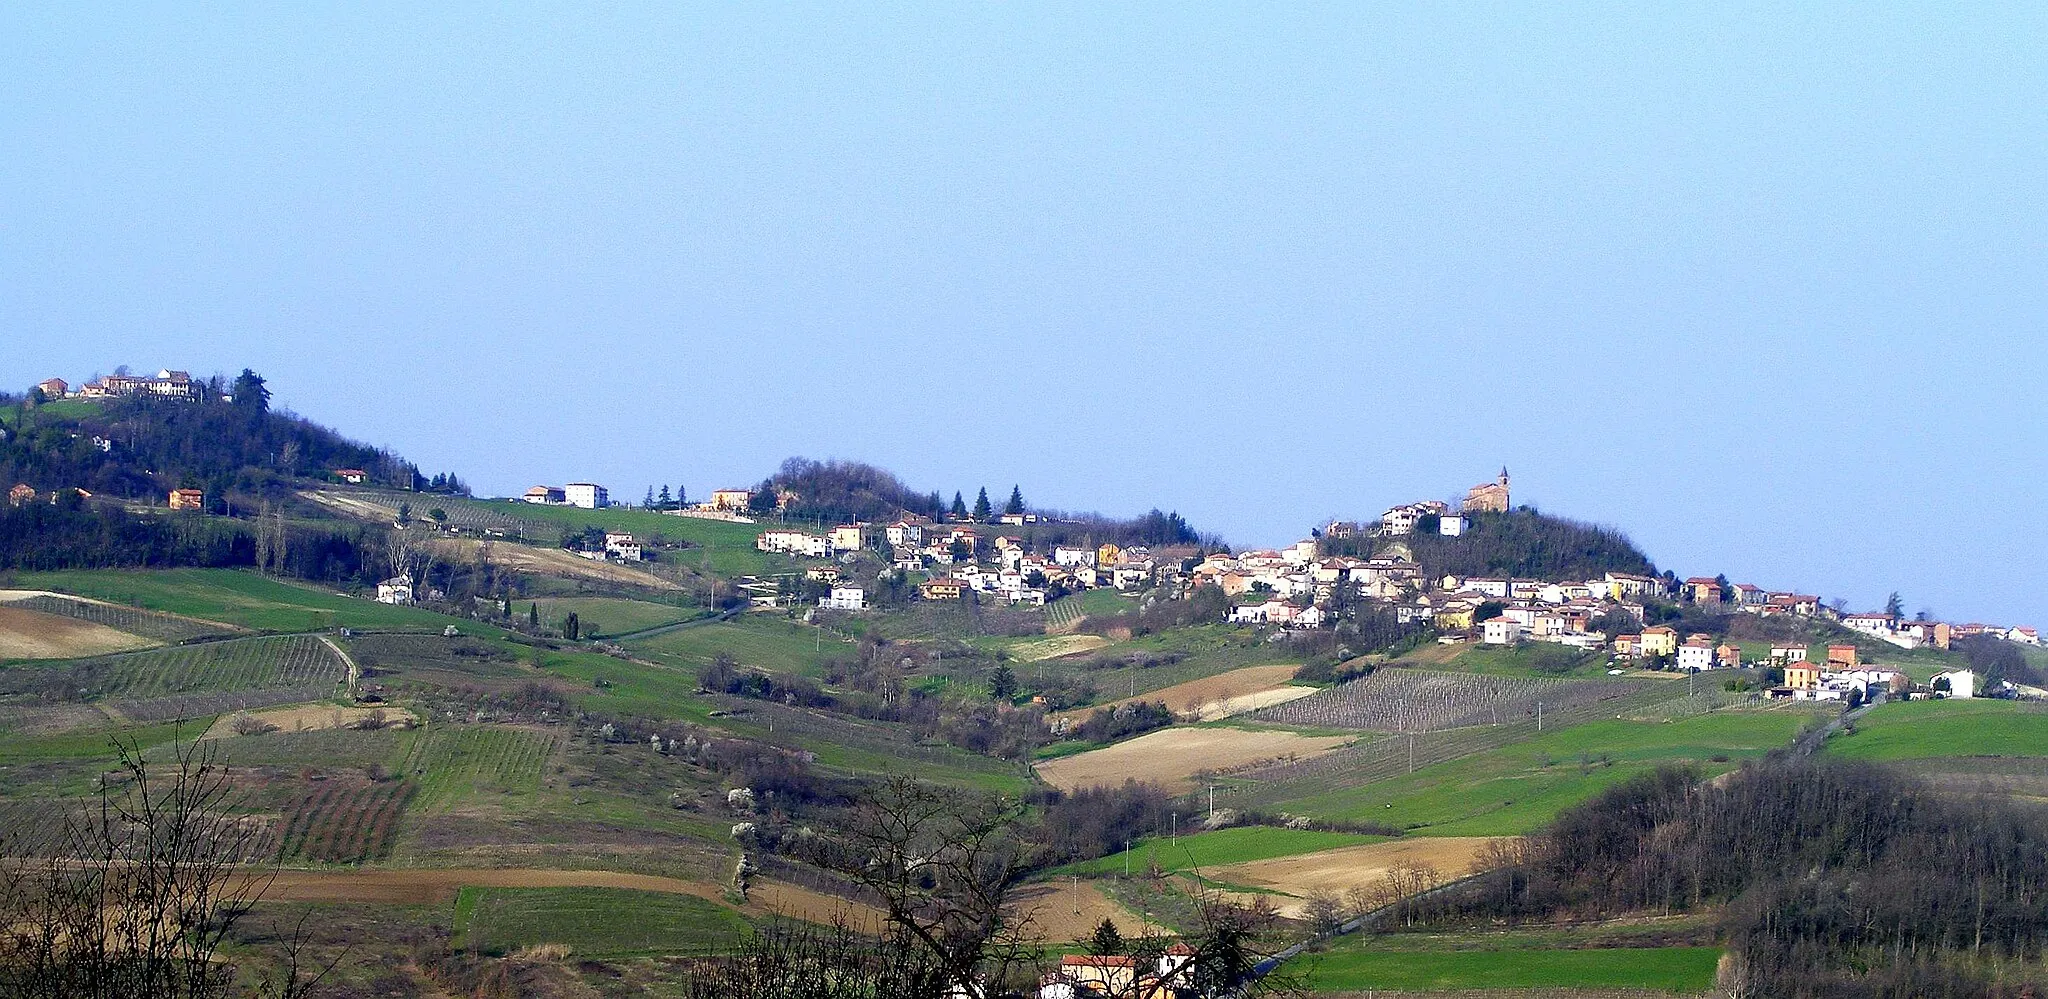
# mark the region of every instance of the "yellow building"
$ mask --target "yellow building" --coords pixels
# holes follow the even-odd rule
[[[1469,606],[1445,607],[1435,613],[1433,620],[1439,630],[1452,631],[1470,629],[1473,625],[1476,608]]]
[[[1785,669],[1785,685],[1796,690],[1812,689],[1818,686],[1823,667],[1819,664],[1808,662],[1788,663]]]
[[[1122,552],[1119,546],[1107,543],[1100,546],[1097,551],[1097,564],[1099,568],[1109,568],[1114,566]]]
[[[1678,643],[1677,633],[1671,628],[1658,626],[1645,629],[1642,633],[1639,654],[1650,657],[1675,655]]]
[[[169,493],[168,502],[169,510],[204,510],[204,492],[197,489],[176,489]]]

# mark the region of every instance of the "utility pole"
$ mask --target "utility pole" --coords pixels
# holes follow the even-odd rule
[[[1540,733],[1543,727],[1542,718],[1542,703],[1539,699],[1537,703],[1537,728]]]

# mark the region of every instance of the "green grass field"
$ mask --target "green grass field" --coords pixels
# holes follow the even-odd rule
[[[515,603],[536,603],[543,624],[558,627],[571,612],[577,614],[585,635],[618,635],[685,621],[698,616],[702,610],[631,599],[604,597],[556,597]],[[515,611],[523,612],[523,608],[515,606]]]
[[[1758,756],[1789,743],[1810,714],[1784,709],[1756,711],[1722,711],[1669,722],[1609,720],[1580,725],[1363,786],[1288,801],[1282,806],[1291,813],[1338,819],[1368,820],[1410,829],[1417,835],[1519,835],[1538,829],[1561,810],[1627,778],[1669,763],[1693,763],[1712,774],[1730,769],[1741,759]]]
[[[1956,757],[2048,757],[2048,712],[2020,702],[1974,699],[1886,703],[1877,707],[1857,722],[1856,731],[1835,736],[1824,746],[1827,753],[1845,758],[1878,761]]]
[[[1312,992],[1347,992],[1373,990],[1431,991],[1503,989],[1639,988],[1696,994],[1711,988],[1721,952],[1717,947],[1617,948],[1562,950],[1427,951],[1340,949],[1302,960]]]
[[[1264,827],[1238,827],[1209,832],[1142,840],[1129,850],[1056,870],[1056,874],[1101,874],[1122,873],[1127,858],[1131,872],[1147,871],[1155,860],[1163,871],[1170,872],[1208,868],[1386,841],[1386,837],[1344,833]]]
[[[1111,616],[1136,609],[1139,605],[1137,599],[1108,587],[1098,587],[1081,592],[1072,598],[1078,602],[1078,608],[1082,614],[1093,616]]]
[[[1531,677],[1589,677],[1603,675],[1609,664],[1605,655],[1598,653],[1589,654],[1554,643],[1530,642],[1514,646],[1466,646],[1442,669],[1493,675]]]
[[[618,509],[589,510],[572,507],[553,507],[478,500],[436,499],[436,504],[452,509],[459,505],[474,505],[523,520],[578,529],[589,526],[628,531],[647,538],[658,536],[696,546],[678,553],[661,552],[661,556],[692,568],[704,567],[721,576],[758,574],[792,564],[789,559],[758,551],[753,545],[758,534],[775,526],[767,523],[749,524],[666,515],[650,511]]]
[[[734,944],[749,928],[744,918],[716,903],[698,897],[606,888],[463,888],[457,898],[456,929],[467,947],[487,953],[505,953],[541,943],[565,944],[577,957],[705,954]]]
[[[530,804],[537,794],[542,770],[560,740],[556,733],[485,725],[461,726],[440,723],[417,731],[399,767],[400,775],[419,782],[419,790],[412,807],[424,813],[443,811],[473,799],[483,799],[506,805]]]
[[[684,628],[626,643],[637,652],[664,663],[693,670],[709,663],[720,653],[729,654],[745,666],[785,673],[818,676],[821,661],[830,657],[853,657],[855,649],[832,633],[778,616],[751,614],[728,621]]]
[[[271,579],[251,572],[221,569],[179,569],[171,570],[94,570],[18,573],[16,585],[24,588],[53,590],[264,631],[299,632],[333,627],[438,629],[456,619],[414,608],[386,605]],[[478,630],[471,622],[462,623],[471,630]]]

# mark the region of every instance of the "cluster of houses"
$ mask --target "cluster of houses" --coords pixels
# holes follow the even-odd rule
[[[948,526],[920,516],[908,515],[878,530],[870,523],[841,524],[822,534],[792,529],[772,529],[759,534],[754,545],[761,551],[806,558],[828,559],[870,550],[886,556],[893,571],[929,574],[918,590],[926,600],[958,600],[969,594],[1017,605],[1044,606],[1052,589],[1079,590],[1101,587],[1137,590],[1151,587],[1161,579],[1161,566],[1168,562],[1145,546],[1059,546],[1046,553],[1031,553],[1020,539],[1001,535],[990,540],[966,526]],[[830,596],[820,598],[820,606],[846,610],[865,609],[854,584],[836,584]],[[837,569],[822,567],[806,571],[809,578],[837,581]]]
[[[63,378],[50,378],[35,385],[46,400],[60,400],[68,398],[113,398],[138,395],[191,400],[199,398],[197,387],[188,372],[162,369],[153,376],[138,376],[122,373],[95,377],[74,389]]]

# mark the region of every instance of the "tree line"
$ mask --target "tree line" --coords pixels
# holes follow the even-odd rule
[[[1704,782],[1697,770],[1670,767],[1623,783],[1559,816],[1549,828],[1496,857],[1493,870],[1438,904],[1442,917],[1521,920],[1718,910],[1734,961],[1730,983],[1736,996],[1878,997],[2018,996],[2048,986],[2038,964],[2048,944],[2048,819],[2039,809],[1999,799],[1951,796],[1876,765],[1782,756],[1747,766],[1724,781]]]

